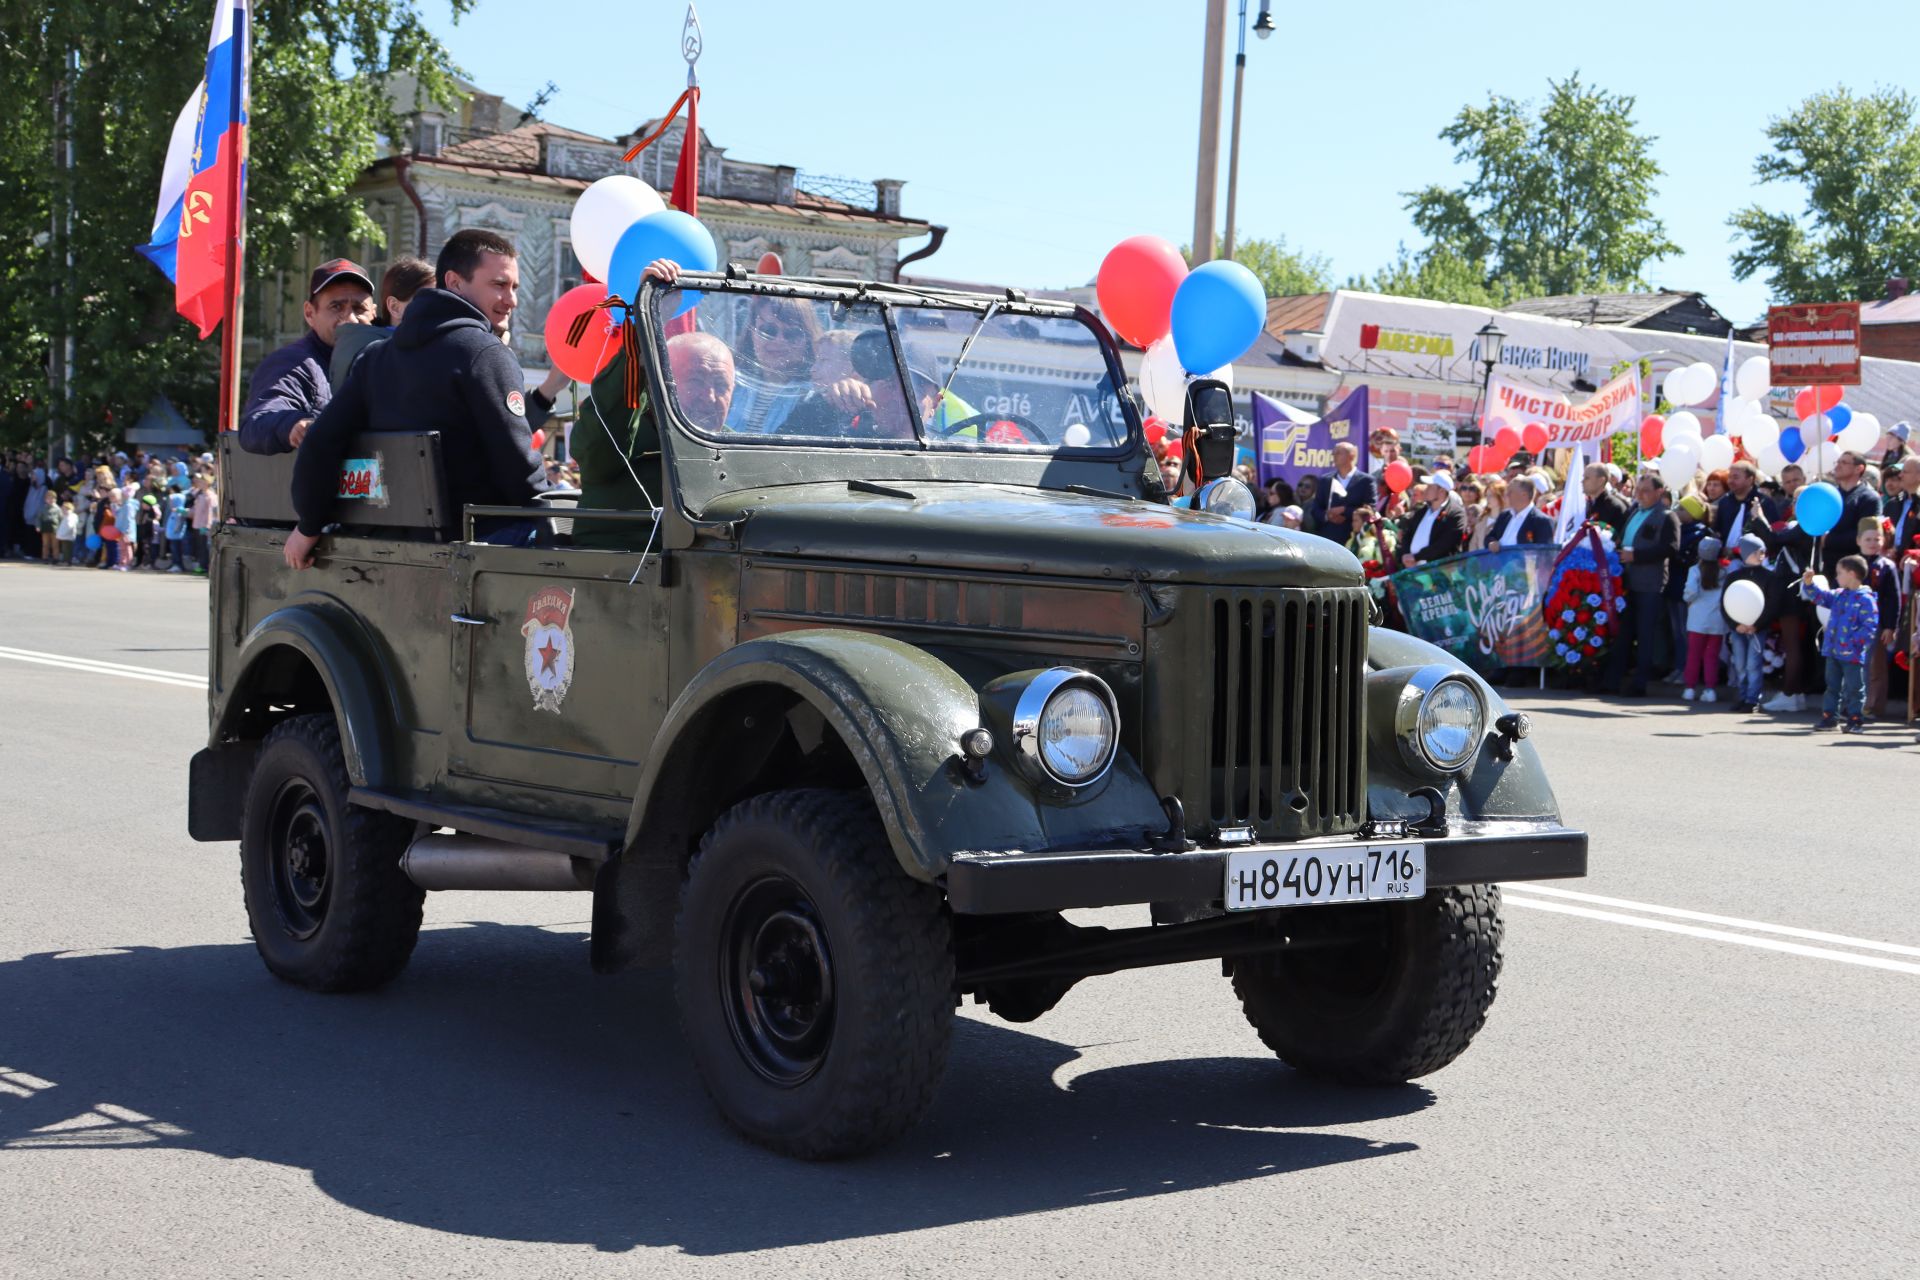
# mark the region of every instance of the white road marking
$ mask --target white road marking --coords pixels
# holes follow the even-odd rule
[[[1830,950],[1771,938],[1739,934],[1657,919],[1644,918],[1541,899],[1532,899],[1503,890],[1503,901],[1507,904],[1717,941],[1727,942],[1811,958],[1824,959],[1920,976],[1920,965],[1876,956]]]
[[[1789,926],[1770,924],[1741,918],[1657,905],[1574,891],[1538,882],[1519,882],[1502,888],[1504,893],[1510,889],[1527,894],[1562,898],[1596,906],[1620,908],[1628,910],[1837,945],[1920,958],[1920,946],[1890,943]]]
[[[190,674],[0,646],[0,658],[22,662],[96,674],[109,675],[202,690],[207,687],[207,678]]]

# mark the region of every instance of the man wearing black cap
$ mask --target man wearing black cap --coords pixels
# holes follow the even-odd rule
[[[298,448],[312,422],[331,400],[331,388],[328,373],[336,330],[343,324],[368,324],[374,316],[372,280],[364,269],[347,259],[337,258],[317,266],[310,278],[309,297],[302,309],[308,330],[300,339],[266,356],[254,374],[239,428],[240,447],[252,453],[271,454],[288,452]]]

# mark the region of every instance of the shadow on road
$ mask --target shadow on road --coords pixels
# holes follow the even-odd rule
[[[387,992],[351,997],[314,996],[268,978],[249,944],[38,955],[0,965],[0,1144],[13,1158],[57,1161],[72,1147],[166,1145],[308,1169],[322,1192],[367,1214],[439,1230],[498,1239],[590,1244],[607,1251],[663,1246],[712,1255],[890,1233],[1237,1182],[1414,1149],[1316,1129],[1407,1115],[1434,1101],[1426,1089],[1348,1090],[1309,1083],[1270,1059],[1232,1058],[1161,1062],[1087,1071],[1058,1086],[1054,1074],[1080,1056],[1075,1047],[1024,1032],[962,1019],[946,1084],[927,1122],[891,1150],[863,1161],[811,1166],[774,1157],[731,1135],[705,1101],[681,1048],[667,981],[660,974],[596,978],[586,971],[583,937],[527,927],[481,924],[426,933],[409,972]]]

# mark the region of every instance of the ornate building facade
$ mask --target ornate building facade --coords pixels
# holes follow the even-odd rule
[[[622,158],[634,140],[652,132],[657,120],[622,138],[607,139],[533,119],[504,128],[502,99],[475,90],[456,110],[414,112],[411,147],[374,162],[355,188],[386,243],[344,247],[378,279],[388,261],[412,253],[432,261],[446,239],[458,230],[481,226],[512,238],[520,252],[521,291],[511,339],[516,353],[534,382],[547,370],[543,319],[555,298],[582,279],[570,242],[570,213],[578,194],[599,177],[625,172],[668,192],[686,133],[682,120],[629,164]],[[699,217],[713,235],[723,260],[751,267],[767,252],[780,254],[785,274],[891,280],[902,265],[935,250],[945,229],[901,214],[902,182],[886,178],[865,182],[811,175],[792,166],[736,160],[701,131]],[[256,282],[248,316],[248,346],[253,355],[293,339],[303,330],[299,290],[305,268]],[[309,266],[343,251],[341,246],[312,245]],[[927,237],[926,246],[903,252],[902,242]]]

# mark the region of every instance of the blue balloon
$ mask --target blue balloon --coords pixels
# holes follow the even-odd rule
[[[1798,427],[1786,427],[1779,432],[1778,447],[1782,455],[1790,462],[1798,460],[1804,452],[1805,445]]]
[[[89,552],[93,552],[98,550],[102,541],[97,532],[89,532],[84,541],[85,550]]]
[[[1826,428],[1830,436],[1839,433],[1850,423],[1853,413],[1850,407],[1842,403],[1826,411],[1824,417]]]
[[[663,257],[690,271],[713,271],[717,265],[717,250],[711,234],[696,218],[676,210],[666,210],[638,220],[621,235],[611,257],[607,282],[610,292],[630,301],[637,297],[646,265]],[[684,313],[698,302],[698,294],[689,290],[676,314]]]
[[[1811,536],[1820,537],[1832,530],[1839,522],[1843,509],[1843,499],[1836,487],[1824,481],[1802,487],[1795,496],[1794,515],[1802,530]]]
[[[1187,372],[1203,376],[1231,363],[1250,348],[1260,333],[1266,321],[1266,297],[1258,280],[1249,269],[1233,261],[1216,260],[1194,268],[1176,290],[1171,309],[1171,333],[1180,363]]]

